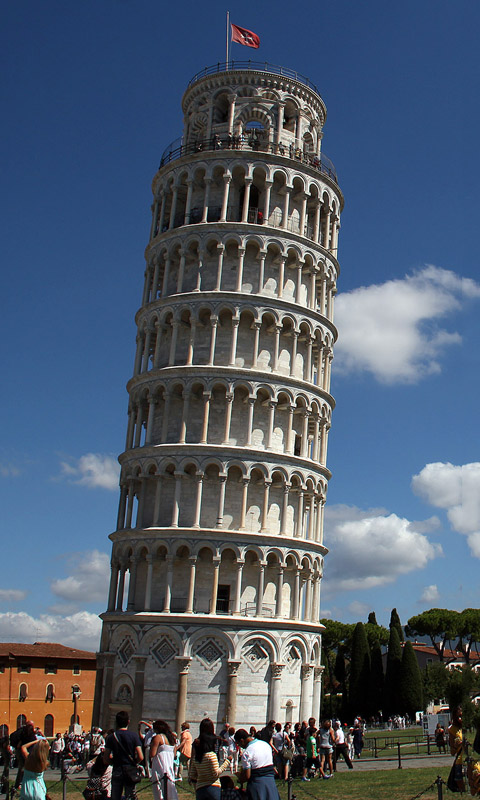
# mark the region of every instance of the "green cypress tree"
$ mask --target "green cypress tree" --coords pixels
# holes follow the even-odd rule
[[[404,631],[396,608],[394,608],[391,613],[390,623],[389,627],[395,626],[398,634],[400,643],[404,642],[405,638],[404,635]]]
[[[384,711],[387,716],[396,713],[400,713],[401,700],[399,689],[399,685],[402,657],[402,650],[396,625],[390,627],[390,634],[387,655],[387,659],[385,677],[384,704]]]
[[[358,622],[354,630],[352,638],[351,653],[350,675],[349,680],[349,707],[351,715],[358,714],[364,716],[368,716],[368,693],[370,682],[370,655],[368,642],[363,624]]]
[[[382,653],[380,645],[376,643],[371,650],[371,665],[369,689],[369,703],[370,715],[376,716],[379,715],[383,708],[384,677]]]
[[[403,714],[407,714],[411,719],[415,720],[415,711],[423,711],[423,693],[422,678],[417,659],[411,642],[407,641],[403,647],[400,675],[400,709]]]
[[[374,625],[378,625],[376,618],[375,611],[373,611],[369,613],[367,623],[373,624]]]

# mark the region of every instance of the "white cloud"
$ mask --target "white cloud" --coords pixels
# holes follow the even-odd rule
[[[64,616],[49,614],[42,614],[36,618],[23,612],[13,613],[0,613],[0,640],[4,642],[19,642],[32,643],[36,641],[44,641],[53,642],[76,648],[96,651],[99,646],[101,627],[101,621],[96,615],[85,611],[81,611],[72,615]]]
[[[414,492],[435,507],[445,509],[452,529],[457,532],[467,536],[467,540],[472,553],[475,557],[480,558],[480,463],[476,462],[460,465],[454,465],[450,463],[437,462],[428,464],[416,475],[412,479],[412,487]]]
[[[20,476],[21,472],[18,467],[11,463],[4,462],[0,462],[0,476],[5,478],[12,477],[16,477]]]
[[[102,488],[110,490],[118,490],[120,468],[117,459],[110,455],[88,453],[75,460],[73,459],[61,462],[62,476],[77,484],[86,486],[90,488]]]
[[[337,373],[370,372],[382,383],[415,383],[427,375],[440,372],[440,358],[445,348],[461,342],[461,335],[436,327],[440,318],[459,310],[466,298],[480,298],[480,284],[457,275],[451,271],[432,266],[427,266],[403,278],[363,287],[339,295],[336,302],[335,319],[339,332],[339,340],[335,348],[335,368]]]
[[[369,605],[358,601],[354,601],[348,605],[348,610],[350,613],[358,618],[365,618],[365,622],[367,617],[370,610],[371,610]]]
[[[26,591],[13,589],[0,589],[0,602],[5,602],[9,603],[14,602],[18,602],[22,600],[26,597],[27,593]]]
[[[355,507],[338,505],[326,508],[325,521],[325,545],[332,549],[326,559],[325,570],[325,583],[327,591],[367,589],[392,583],[399,576],[425,567],[430,560],[443,554],[440,544],[433,543],[416,527],[416,523],[387,512],[383,509],[370,509],[365,511]]]
[[[108,555],[97,550],[74,554],[69,557],[69,563],[72,568],[72,574],[65,578],[56,579],[51,582],[51,591],[68,604],[65,608],[71,609],[71,603],[84,605],[88,603],[99,602],[106,604],[110,575],[110,561]]]
[[[439,600],[440,596],[437,585],[433,584],[425,587],[420,598],[420,602],[431,603],[435,602]]]

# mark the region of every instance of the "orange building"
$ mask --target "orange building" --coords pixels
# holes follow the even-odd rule
[[[0,732],[6,724],[10,733],[29,719],[48,736],[67,731],[74,720],[74,692],[76,696],[76,722],[86,731],[91,727],[96,671],[96,653],[76,649],[53,643],[37,642],[33,644],[13,643],[0,643]]]

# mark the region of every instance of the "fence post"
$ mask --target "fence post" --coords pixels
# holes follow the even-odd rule
[[[163,784],[164,782],[163,790],[163,794],[164,800],[168,800],[168,785],[169,779],[167,774],[166,772],[163,776]]]
[[[402,769],[401,758],[401,747],[400,742],[397,742],[398,760],[398,769]]]
[[[61,770],[62,792],[62,800],[66,800],[67,792],[67,771],[65,763],[65,759],[62,759],[61,766]]]
[[[287,800],[292,800],[292,791],[293,779],[289,770],[287,782]]]
[[[374,739],[374,757],[377,758],[378,758],[377,740],[376,736]]]
[[[430,736],[431,735],[427,734],[427,751],[428,755],[431,755],[431,749]]]
[[[438,800],[443,800],[443,781],[441,777],[437,775],[437,778],[435,782],[437,786],[437,794]]]

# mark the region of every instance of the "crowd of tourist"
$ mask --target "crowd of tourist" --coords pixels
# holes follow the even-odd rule
[[[216,733],[212,719],[206,718],[201,721],[197,737],[193,738],[188,721],[183,723],[178,736],[164,720],[141,721],[136,732],[129,729],[129,716],[125,710],[116,714],[116,728],[104,734],[98,727],[83,736],[57,733],[50,743],[31,721],[1,741],[4,769],[2,782],[8,781],[9,768],[14,757],[18,768],[14,790],[22,800],[46,800],[44,773],[48,767],[88,772],[87,784],[83,793],[85,800],[136,800],[136,784],[144,777],[150,777],[154,800],[178,800],[177,783],[185,779],[194,787],[197,800],[279,800],[277,782],[297,777],[304,781],[333,779],[340,758],[350,770],[362,753],[364,724],[360,717],[355,720],[353,727],[342,726],[339,720],[323,719],[317,728],[315,717],[303,722],[281,724],[272,720],[258,732],[254,727],[236,729],[227,722]],[[448,732],[437,725],[436,740],[440,750],[448,743],[455,760],[449,780],[453,791],[465,791],[465,781],[461,709],[456,709]],[[468,758],[468,781],[472,794],[480,793],[480,763]],[[480,741],[475,740],[474,749],[480,748]]]

